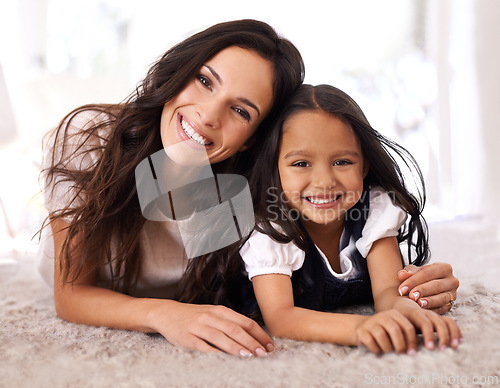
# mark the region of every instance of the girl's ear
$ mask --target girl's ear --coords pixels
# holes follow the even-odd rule
[[[255,136],[253,136],[245,142],[240,148],[238,151],[241,152],[248,150],[254,144],[256,139]]]

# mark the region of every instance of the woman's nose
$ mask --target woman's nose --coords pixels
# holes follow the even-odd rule
[[[197,108],[197,112],[201,122],[204,126],[209,126],[216,129],[220,127],[221,123],[222,113],[222,106],[221,102],[214,97],[206,100],[199,104]]]

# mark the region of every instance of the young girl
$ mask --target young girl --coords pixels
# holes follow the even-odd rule
[[[398,156],[415,170],[423,186],[422,177],[414,159],[402,148],[377,133],[369,124],[359,106],[348,95],[333,87],[324,85],[316,86],[302,85],[286,109],[258,158],[251,179],[254,198],[260,198],[255,209],[257,217],[257,228],[240,250],[265,324],[272,335],[303,340],[326,341],[346,345],[365,345],[374,353],[393,351],[414,353],[417,347],[416,327],[422,331],[426,347],[434,348],[434,331],[439,336],[439,349],[448,346],[457,347],[461,338],[460,330],[451,319],[421,308],[415,301],[400,295],[397,274],[402,268],[401,252],[417,265],[427,262],[429,253],[425,222],[421,215],[422,203],[406,189],[405,180],[394,158]],[[373,297],[377,314],[370,316],[320,312],[342,306],[368,302]]]

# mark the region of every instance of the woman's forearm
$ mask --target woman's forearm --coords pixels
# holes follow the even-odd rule
[[[154,310],[159,308],[168,309],[170,304],[179,302],[164,300],[140,298],[133,297],[110,290],[91,285],[77,284],[66,284],[62,286],[56,286],[54,290],[55,295],[55,305],[58,316],[63,319],[71,322],[90,325],[144,332],[157,332],[152,318]]]

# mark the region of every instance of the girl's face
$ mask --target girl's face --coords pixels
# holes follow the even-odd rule
[[[363,180],[367,173],[369,167],[365,164],[359,140],[350,125],[333,115],[318,110],[298,113],[286,120],[283,127],[283,134],[279,157],[278,166],[282,188],[289,207],[300,212],[306,220],[318,224],[330,224],[334,222],[342,222],[344,213],[357,203],[361,196],[363,188]]]
[[[210,163],[217,163],[248,147],[247,143],[260,123],[270,110],[273,102],[273,68],[271,63],[253,51],[235,46],[231,46],[221,51],[203,65],[196,75],[176,97],[164,105],[161,120],[161,136],[164,148],[183,141],[196,149],[206,149]]]

